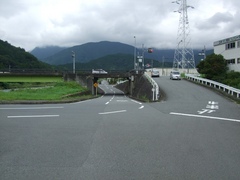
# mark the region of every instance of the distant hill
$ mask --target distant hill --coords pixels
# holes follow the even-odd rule
[[[125,71],[132,70],[133,68],[133,62],[134,60],[133,55],[127,54],[116,54],[112,55],[109,55],[90,61],[86,63],[76,63],[76,70],[79,71],[83,70],[86,71],[90,71],[93,69],[103,69],[107,71]],[[145,59],[145,64],[149,64],[154,66],[152,67],[163,67],[161,66],[168,67],[172,67],[172,62],[164,62],[164,65],[162,62],[154,60],[149,59]],[[60,65],[58,67],[63,70],[71,71],[73,67],[73,64],[71,63],[68,64]]]
[[[0,40],[0,69],[6,69],[10,68],[21,69],[47,69],[51,68],[51,66],[38,60],[36,57],[31,54],[27,52],[23,49],[22,48],[13,46],[6,41],[4,41]]]
[[[66,47],[52,46],[48,46],[44,47],[37,47],[33,49],[30,53],[32,54],[40,60],[42,60],[55,54],[65,49],[66,49]]]
[[[108,55],[120,53],[128,54],[132,54],[133,52],[133,47],[132,47],[128,45],[116,42],[112,42],[102,41],[103,42],[94,43],[92,42],[81,45],[76,46],[65,49],[56,54],[46,58],[41,61],[51,64],[56,65],[71,63],[72,61],[72,51],[74,51],[75,52],[76,62],[80,62],[83,63]]]
[[[76,52],[75,53],[76,59],[75,57],[76,62],[82,63],[86,63],[92,60],[95,60],[109,55],[120,54],[126,54],[131,55],[133,56],[134,51],[134,47],[133,46],[118,42],[100,41],[102,42],[92,42],[68,48],[65,49],[55,54],[51,56],[44,59],[39,59],[45,62],[53,65],[57,65],[66,64],[72,63],[72,51]],[[158,61],[163,61],[163,56],[165,62],[173,62],[174,51],[176,50],[172,49],[154,49],[153,47],[153,53],[149,53],[145,52],[144,54],[145,58],[152,59]],[[202,50],[195,49],[197,50],[194,50],[196,65],[198,63],[202,57],[197,54]],[[137,55],[141,55],[142,53],[142,49],[138,47],[137,51]],[[45,54],[44,51],[49,51],[52,49],[44,48],[46,49],[42,49],[42,53]]]

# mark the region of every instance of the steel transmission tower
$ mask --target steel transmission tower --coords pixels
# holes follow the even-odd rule
[[[188,6],[187,4],[187,0],[177,0],[171,3],[175,3],[179,5],[179,9],[176,11],[173,12],[177,12],[180,14],[178,30],[177,37],[177,47],[176,47],[174,55],[173,68],[176,69],[182,68],[183,69],[195,68],[195,64],[194,55],[192,48],[190,46],[190,40],[191,42],[189,24],[187,10],[189,8],[195,8],[192,6]]]

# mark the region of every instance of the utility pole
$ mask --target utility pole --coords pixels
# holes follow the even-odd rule
[[[142,44],[142,70],[146,69],[143,67],[145,66],[144,61],[144,44]]]
[[[136,69],[136,36],[134,36],[134,72]]]
[[[189,67],[194,68],[195,68],[195,64],[194,55],[192,48],[190,46],[190,40],[191,42],[190,33],[189,23],[187,11],[188,8],[192,8],[193,9],[195,7],[187,5],[187,0],[177,0],[171,3],[177,3],[179,6],[178,10],[173,12],[177,12],[180,14],[178,30],[177,37],[177,46],[175,50],[173,64],[173,68],[176,69],[182,68],[183,69],[188,69]]]
[[[72,51],[72,55],[73,63],[73,74],[75,74],[75,53],[76,52]]]
[[[165,57],[163,55],[162,60],[162,77],[164,74],[164,65]]]

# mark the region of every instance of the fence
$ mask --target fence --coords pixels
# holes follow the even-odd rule
[[[145,72],[144,74],[145,76],[152,85],[153,86],[152,91],[153,95],[152,96],[153,99],[151,100],[156,101],[159,99],[159,87],[157,83],[148,75],[149,74]]]
[[[229,94],[238,98],[240,98],[240,89],[234,88],[224,84],[220,83],[210,80],[204,78],[198,77],[195,75],[189,74],[185,74],[185,77],[190,80],[195,81],[202,84],[212,87],[217,88],[223,91],[228,93]]]

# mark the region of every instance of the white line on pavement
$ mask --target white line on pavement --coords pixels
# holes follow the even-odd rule
[[[131,100],[131,101],[141,105],[143,103],[133,100]]]
[[[26,115],[24,116],[7,116],[7,118],[41,118],[54,117],[59,117],[59,115]]]
[[[202,118],[215,119],[227,121],[240,122],[240,120],[236,119],[225,118],[219,117],[208,116],[198,115],[190,114],[178,113],[172,112],[169,114],[182,116],[195,117]]]
[[[108,114],[112,114],[117,113],[126,112],[126,110],[121,110],[119,111],[114,111],[108,112],[98,113],[102,115]]]
[[[141,106],[140,108],[139,106],[139,109],[143,109],[144,107],[145,106]]]
[[[22,107],[20,108],[0,108],[0,110],[29,110],[44,109],[60,109],[65,107]]]
[[[128,100],[117,100],[117,102],[128,102]]]

